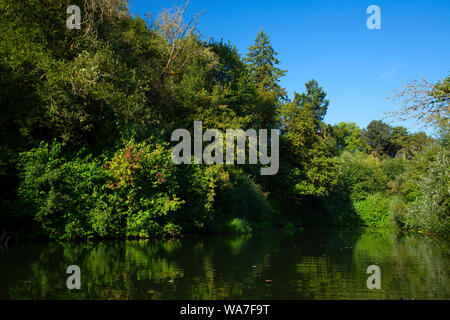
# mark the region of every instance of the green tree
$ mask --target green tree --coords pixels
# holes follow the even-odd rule
[[[419,184],[419,193],[416,199],[410,205],[406,217],[406,225],[411,228],[447,234],[450,229],[450,187],[449,168],[450,164],[449,159],[449,150],[437,153],[435,160],[432,162],[425,175],[420,178]]]
[[[326,98],[326,93],[316,80],[312,79],[305,84],[306,92],[301,94],[295,92],[295,96],[294,101],[298,106],[310,110],[314,116],[315,121],[317,126],[320,127],[320,125],[323,121],[328,109],[329,102]]]
[[[356,123],[342,122],[333,127],[333,135],[336,140],[336,146],[339,152],[347,151],[351,152],[355,152],[364,150],[364,142],[361,138],[362,134],[362,130],[358,126]]]
[[[450,75],[443,79],[434,83],[428,81],[424,79],[415,80],[407,84],[392,98],[398,102],[399,109],[395,111],[387,113],[389,117],[402,120],[414,119],[419,123],[423,125],[431,125],[435,126],[448,124],[450,107],[449,108],[450,94]]]
[[[363,132],[362,136],[370,148],[374,157],[378,159],[388,154],[392,129],[389,125],[380,120],[373,120],[367,127]]]
[[[285,75],[287,71],[279,69],[277,66],[281,63],[277,58],[278,53],[272,47],[269,36],[264,31],[260,30],[255,39],[254,45],[250,46],[248,50],[246,61],[252,78],[256,84],[262,97],[260,103],[261,107],[258,113],[260,117],[262,126],[270,127],[274,125],[277,107],[280,107],[280,102],[287,101],[287,95],[285,89],[281,87],[279,83],[281,78]]]
[[[392,128],[391,135],[389,139],[389,143],[387,152],[389,156],[394,157],[400,155],[406,158],[409,154],[409,142],[410,138],[407,129],[401,126],[396,127]]]
[[[280,78],[284,76],[287,72],[276,67],[280,62],[277,58],[278,52],[275,51],[270,43],[270,38],[264,31],[260,30],[255,39],[255,44],[249,47],[246,60],[249,66],[254,81],[266,91],[275,91],[277,94],[277,98],[284,100],[286,99],[286,91],[279,84]]]
[[[292,187],[291,193],[301,197],[308,196],[324,196],[328,194],[331,188],[336,182],[337,175],[336,174],[334,161],[330,156],[333,152],[328,148],[326,132],[321,132],[317,129],[325,126],[321,120],[325,114],[328,103],[325,99],[326,94],[314,80],[306,83],[306,93],[301,94],[296,94],[294,101],[285,104],[280,110],[281,132],[282,139],[281,146],[283,157],[283,161],[289,162],[289,167],[286,180]]]

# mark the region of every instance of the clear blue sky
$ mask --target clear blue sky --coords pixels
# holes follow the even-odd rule
[[[441,79],[450,73],[450,0],[339,0],[204,0],[191,0],[186,18],[190,18],[200,11],[206,10],[199,23],[199,29],[205,38],[211,37],[232,42],[243,56],[261,28],[271,37],[273,47],[279,52],[280,67],[289,71],[281,83],[287,90],[292,99],[294,91],[302,92],[306,81],[315,78],[327,93],[330,104],[325,121],[334,124],[344,121],[355,122],[361,127],[366,127],[371,120],[382,119],[385,111],[393,110],[393,103],[386,99],[405,83],[422,75],[432,81]],[[182,5],[183,0],[129,0],[129,7],[132,14],[143,15],[150,12],[155,16],[164,9]],[[371,15],[366,13],[367,6],[377,4],[381,10],[381,30],[369,30],[366,26],[366,20]],[[403,125],[416,132],[421,128],[411,127],[412,123],[397,122],[393,125]]]

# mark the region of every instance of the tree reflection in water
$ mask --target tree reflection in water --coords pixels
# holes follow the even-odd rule
[[[432,238],[420,235],[399,235],[391,231],[327,229],[312,229],[290,233],[197,237],[152,241],[121,241],[90,243],[36,244],[12,246],[0,255],[0,299],[7,299],[401,299],[450,299],[448,286],[449,255],[446,239]],[[81,290],[68,290],[66,286],[66,268],[73,263],[81,267]],[[367,267],[373,263],[381,267],[381,290],[370,290],[366,288]]]

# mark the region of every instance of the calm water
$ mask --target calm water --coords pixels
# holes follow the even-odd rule
[[[79,244],[75,243],[11,246],[0,254],[0,299],[402,299],[450,299],[449,276],[450,259],[447,239],[439,239],[418,235],[401,236],[391,232],[309,229],[290,233],[284,233],[232,236],[190,237],[181,239],[158,241],[122,241]],[[66,268],[73,264],[81,267],[81,290],[68,290],[66,286]],[[366,268],[373,263],[381,267],[381,290],[368,290]]]

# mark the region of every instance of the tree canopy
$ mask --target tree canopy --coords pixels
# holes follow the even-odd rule
[[[393,127],[379,120],[371,122],[367,128],[359,128],[355,123],[327,124],[323,120],[331,105],[317,80],[306,82],[304,92],[298,93],[290,101],[280,81],[287,71],[279,68],[280,61],[268,35],[260,31],[244,59],[230,42],[203,39],[197,30],[200,14],[187,21],[185,17],[186,7],[165,11],[157,19],[147,20],[129,13],[124,0],[74,0],[84,14],[80,31],[66,28],[66,2],[57,0],[39,1],[2,0],[0,4],[0,197],[0,229],[12,230],[18,235],[31,238],[74,239],[175,236],[183,233],[224,232],[234,225],[246,231],[269,225],[293,225],[326,212],[338,211],[339,220],[330,215],[327,221],[345,223],[352,221],[375,224],[369,212],[375,212],[385,224],[390,213],[374,211],[372,206],[383,196],[390,203],[396,195],[398,208],[405,208],[415,201],[421,204],[420,218],[401,209],[396,217],[400,225],[417,227],[426,218],[428,229],[433,230],[436,218],[443,216],[439,198],[433,199],[433,213],[424,217],[426,194],[434,185],[432,172],[437,172],[436,181],[445,182],[446,155],[442,150],[449,147],[445,126],[438,142],[423,133],[410,134],[404,127]],[[199,120],[203,122],[204,129],[274,129],[280,132],[280,170],[275,177],[262,177],[259,173],[262,165],[209,165],[176,166],[171,160],[171,132],[183,127],[193,135],[193,123]],[[448,82],[448,77],[432,87],[430,99],[422,101],[422,106],[438,106],[440,120],[445,119],[442,107],[447,102]],[[445,190],[438,189],[438,193],[445,197]]]

